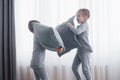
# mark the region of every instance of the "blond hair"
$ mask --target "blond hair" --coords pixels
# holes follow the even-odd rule
[[[89,18],[90,17],[90,13],[88,9],[82,8],[84,9],[79,9],[77,13],[82,12],[82,15],[87,16]]]

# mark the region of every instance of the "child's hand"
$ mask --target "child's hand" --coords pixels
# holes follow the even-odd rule
[[[67,27],[71,27],[73,25],[69,22],[67,22],[66,25]]]
[[[59,53],[63,52],[63,48],[56,48],[56,51]]]

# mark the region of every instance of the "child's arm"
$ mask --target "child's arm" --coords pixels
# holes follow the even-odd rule
[[[66,26],[70,29],[73,33],[78,35],[82,33],[87,29],[87,25],[80,25],[80,27],[76,29],[70,22],[67,22]]]

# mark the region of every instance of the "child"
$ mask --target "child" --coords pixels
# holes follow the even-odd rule
[[[90,53],[92,52],[92,49],[90,45],[89,46],[88,35],[88,26],[87,21],[90,15],[89,10],[87,9],[79,9],[76,15],[73,19],[74,25],[72,24],[68,21],[66,24],[66,25],[76,36],[76,38],[80,44],[80,47],[76,48],[78,49],[77,52],[76,56],[75,57],[72,65],[72,69],[77,80],[81,80],[81,78],[77,70],[78,70],[80,63],[82,64],[82,69],[84,76],[85,74],[86,80],[92,80],[92,77],[90,71],[90,67],[89,63],[90,65],[89,61],[90,57]],[[78,26],[74,26],[75,24],[75,20],[77,21],[79,25]]]
[[[46,72],[44,64],[45,54],[45,49],[48,49],[54,51],[58,51],[56,52],[61,53],[63,50],[63,46],[64,48],[62,40],[58,39],[59,37],[60,39],[59,35],[57,35],[57,33],[53,31],[54,30],[50,27],[48,27],[44,25],[40,24],[41,23],[35,20],[33,20],[29,22],[29,29],[34,35],[34,42],[33,46],[34,45],[33,49],[33,53],[31,62],[31,66],[33,69],[35,76],[36,80],[48,80],[46,73]],[[56,34],[57,36],[55,36]]]

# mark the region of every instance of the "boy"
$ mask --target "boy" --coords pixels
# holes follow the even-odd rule
[[[89,18],[90,14],[88,9],[79,9],[75,17],[73,17],[73,21],[75,25],[75,19],[76,19],[78,26],[75,26],[68,21],[66,24],[66,25],[76,36],[76,38],[80,44],[80,47],[76,48],[78,49],[77,52],[76,56],[75,57],[72,65],[72,69],[77,80],[81,80],[81,78],[77,70],[78,70],[80,63],[82,64],[82,69],[84,76],[85,74],[86,80],[92,80],[92,77],[90,71],[89,58],[90,60],[90,54],[92,51],[92,49],[90,45],[89,46],[88,35],[88,26],[87,21]]]
[[[41,23],[35,20],[31,20],[33,21],[30,21],[28,26],[30,31],[34,34],[34,42],[33,46],[34,45],[33,49],[33,53],[31,62],[31,66],[33,69],[35,76],[36,80],[48,80],[46,73],[45,67],[44,65],[45,53],[45,49],[51,50],[54,51],[58,51],[56,52],[60,53],[62,52],[64,47],[63,44],[62,39],[61,41],[59,35],[54,31],[53,30],[51,27],[48,27],[44,25],[40,24]],[[57,36],[55,36],[56,34]]]

